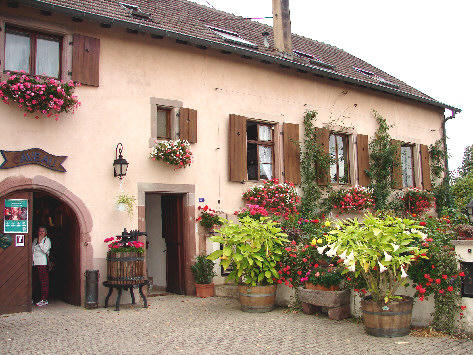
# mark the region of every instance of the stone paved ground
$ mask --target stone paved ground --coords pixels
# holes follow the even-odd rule
[[[138,305],[122,306],[118,313],[113,308],[88,310],[56,302],[41,308],[35,307],[33,312],[0,316],[0,354],[7,354],[290,354],[473,354],[473,342],[468,340],[457,340],[446,337],[438,338],[423,338],[408,336],[400,338],[378,338],[366,335],[362,324],[350,320],[334,321],[324,317],[288,313],[281,308],[269,313],[256,314],[239,311],[238,301],[228,298],[217,297],[204,299],[186,296],[171,295],[149,298],[150,307],[146,310]]]

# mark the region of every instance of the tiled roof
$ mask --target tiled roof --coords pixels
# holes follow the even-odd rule
[[[188,1],[182,0],[47,0],[40,1],[31,0],[21,0],[17,2],[37,7],[42,9],[96,21],[152,33],[206,46],[225,50],[271,62],[354,84],[373,88],[382,91],[424,102],[440,107],[459,110],[436,100],[379,69],[339,48],[301,36],[294,34],[292,36],[294,50],[312,55],[314,59],[298,55],[288,58],[281,55],[274,47],[272,27],[250,20]],[[256,45],[250,46],[226,39],[208,27],[209,26],[236,33],[242,38]],[[138,6],[140,11],[133,14],[132,9],[124,7],[120,3]],[[264,45],[263,32],[268,32],[269,48]]]

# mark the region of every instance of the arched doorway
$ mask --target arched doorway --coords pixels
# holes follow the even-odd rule
[[[90,233],[93,226],[91,215],[82,200],[61,184],[43,176],[37,176],[33,178],[27,178],[20,176],[13,176],[0,181],[0,212],[4,211],[6,199],[21,199],[27,201],[28,209],[28,227],[25,232],[6,232],[3,227],[0,231],[0,238],[10,240],[9,247],[3,243],[0,249],[0,314],[27,311],[31,311],[32,305],[31,241],[37,236],[37,230],[40,225],[45,225],[48,229],[53,245],[51,253],[56,262],[56,266],[51,275],[51,297],[76,305],[82,305],[85,301],[85,280],[84,271],[93,267],[93,251]],[[14,241],[19,233],[23,235],[24,245],[16,245]]]
[[[33,238],[35,238],[38,229],[41,225],[47,228],[49,237],[52,245],[50,253],[50,257],[54,261],[55,266],[49,274],[50,278],[50,299],[57,299],[75,305],[80,305],[81,301],[80,288],[80,278],[79,233],[77,219],[73,211],[68,205],[46,192],[33,192]],[[40,299],[35,294],[37,290],[33,289],[34,300]]]

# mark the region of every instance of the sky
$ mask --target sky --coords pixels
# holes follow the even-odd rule
[[[371,0],[333,0],[329,1],[313,0],[290,0],[291,22],[292,32],[322,42],[338,47],[386,72],[439,101],[463,111],[447,122],[447,145],[450,156],[449,163],[450,170],[460,167],[465,147],[473,144],[473,92],[471,88],[473,81],[473,47],[471,40],[473,29],[469,0],[401,0],[393,1]],[[272,0],[192,0],[197,3],[208,6],[243,17],[263,17],[272,16]],[[260,21],[272,26],[272,19]],[[446,116],[451,116],[451,112],[447,109]]]

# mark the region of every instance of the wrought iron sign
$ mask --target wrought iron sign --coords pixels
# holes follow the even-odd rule
[[[44,151],[44,150],[37,148],[31,148],[31,149],[20,151],[10,151],[0,150],[1,153],[5,161],[0,165],[0,169],[6,169],[13,168],[25,165],[34,164],[40,165],[48,169],[60,172],[66,172],[66,169],[61,165],[67,158],[67,156],[56,156]]]

